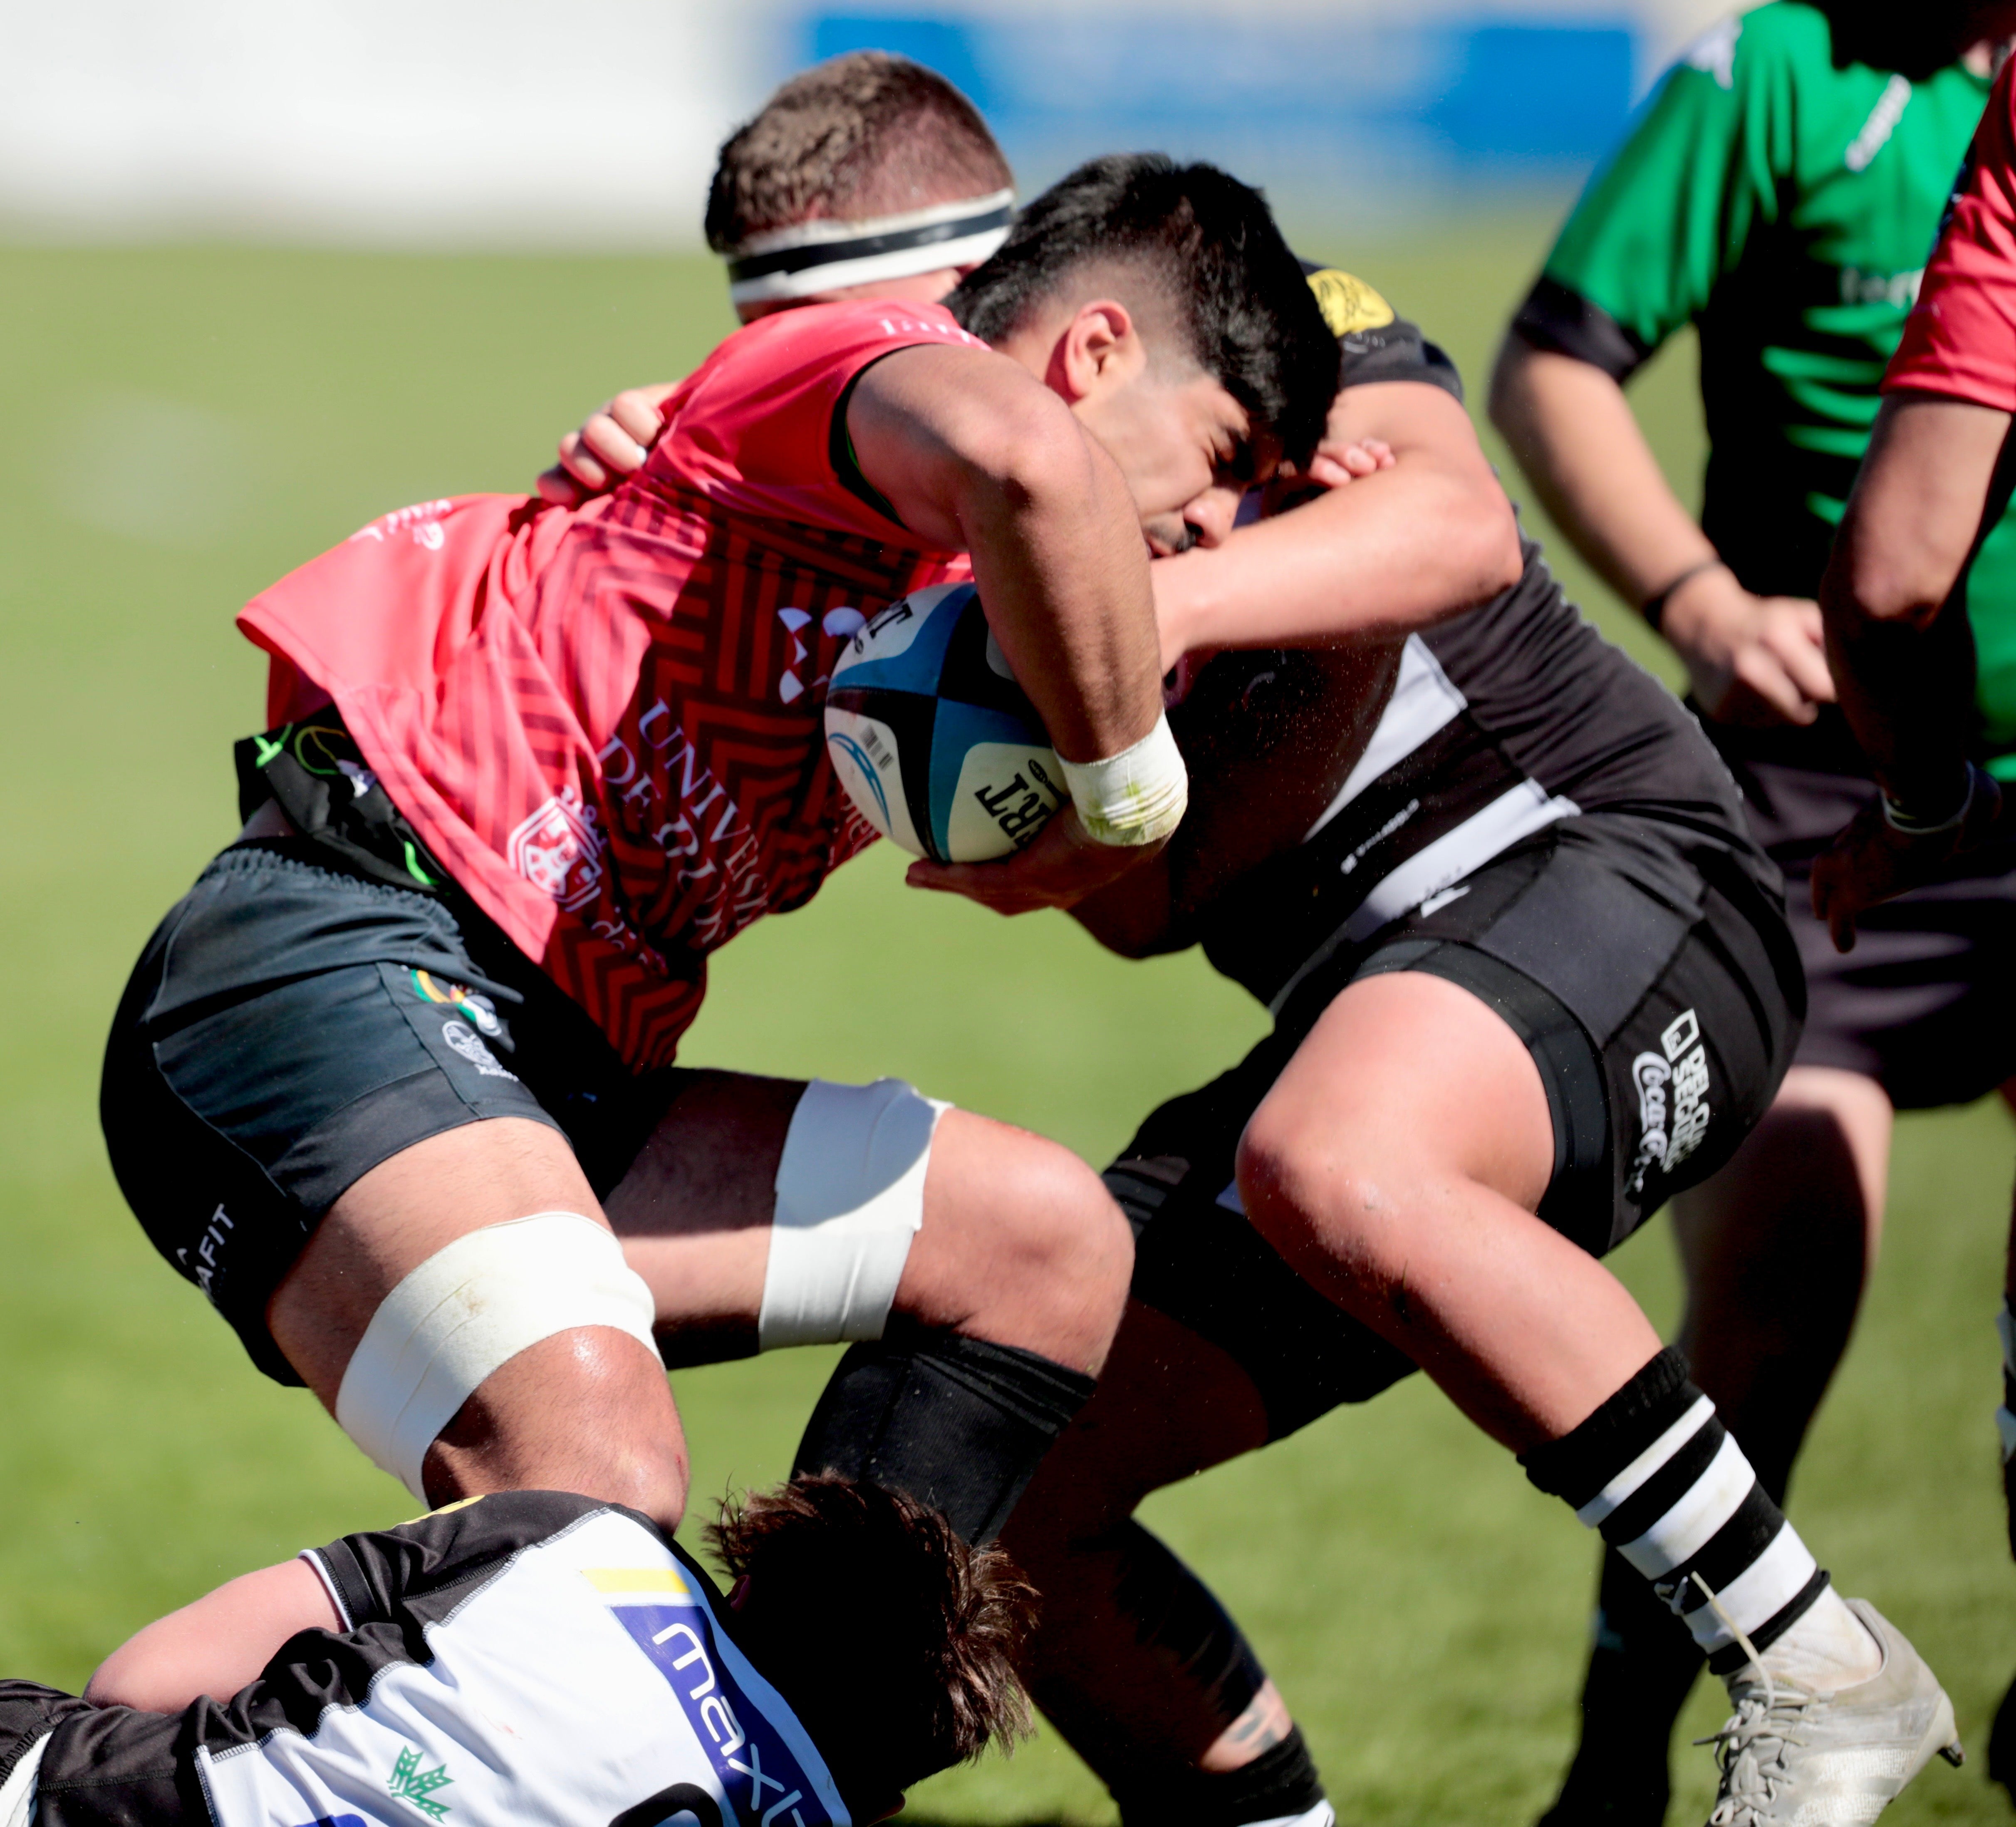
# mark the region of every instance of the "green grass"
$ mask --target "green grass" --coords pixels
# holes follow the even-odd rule
[[[229,621],[251,592],[386,509],[427,495],[527,485],[560,432],[617,385],[679,373],[728,325],[718,275],[704,261],[391,258],[202,249],[0,251],[9,333],[0,351],[0,1671],[74,1685],[127,1631],[227,1574],[345,1530],[399,1519],[411,1503],[358,1457],[304,1395],[263,1383],[198,1297],[154,1259],[121,1204],[103,1163],[93,1104],[100,1042],[128,967],[153,922],[233,828],[229,743],[260,721],[262,667]],[[1427,1387],[1412,1386],[1155,1500],[1150,1516],[1242,1616],[1303,1719],[1348,1821],[1519,1827],[1544,1803],[1568,1743],[1593,1556],[1586,1538]],[[1055,919],[1011,922],[902,889],[893,858],[873,853],[800,915],[761,926],[725,953],[688,1059],[776,1072],[910,1075],[940,1094],[1053,1134],[1098,1161],[1154,1102],[1219,1070],[1261,1031],[1257,1012],[1193,958],[1123,966]],[[1903,1621],[1943,1673],[1975,1741],[2016,1660],[2016,1611],[1994,1480],[1993,1311],[2011,1146],[2008,1124],[1989,1108],[1906,1122],[1897,1150],[1892,1239],[1858,1344],[1807,1455],[1795,1513],[1827,1561]],[[1450,347],[1479,393],[1498,330],[1539,257],[1546,223],[1483,221],[1421,243],[1308,247],[1363,272]],[[806,1352],[679,1376],[701,1494],[779,1474],[831,1354]],[[1110,1819],[1099,1788],[1052,1739],[1015,1758],[939,1779],[913,1804],[924,1818],[970,1822]],[[1687,491],[1700,464],[1689,351],[1657,362],[1638,392],[1661,454]],[[2006,1819],[1977,1764],[1958,1776],[1935,1767],[1892,1818]],[[1618,1263],[1661,1324],[1675,1303],[1669,1246],[1655,1226]],[[1558,552],[1559,569],[1598,619],[1655,664],[1643,636]],[[1706,1753],[1690,1753],[1677,1822],[1706,1806]]]

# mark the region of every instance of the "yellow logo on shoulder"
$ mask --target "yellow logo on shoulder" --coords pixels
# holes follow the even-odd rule
[[[1341,336],[1356,332],[1381,327],[1395,321],[1395,313],[1381,295],[1361,279],[1338,268],[1323,268],[1309,275],[1309,281],[1326,322],[1333,334]]]

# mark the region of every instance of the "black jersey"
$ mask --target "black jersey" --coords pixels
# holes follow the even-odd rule
[[[308,1555],[340,1609],[344,1629],[301,1632],[281,1648],[258,1681],[224,1704],[202,1699],[178,1717],[92,1706],[20,1683],[0,1683],[0,1721],[18,1742],[0,1750],[9,1768],[35,1754],[34,1801],[40,1827],[628,1827],[767,1822],[770,1827],[844,1827],[849,1818],[823,1763],[797,1720],[723,1629],[707,1577],[641,1515],[585,1498],[552,1492],[509,1492],[473,1500],[389,1530],[352,1536]],[[39,1713],[49,1724],[31,1751],[18,1723]]]
[[[1742,876],[1777,900],[1777,873],[1748,835],[1736,784],[1692,716],[1661,685],[1600,636],[1566,599],[1534,541],[1525,540],[1522,577],[1497,599],[1407,638],[1384,711],[1359,761],[1300,843],[1246,875],[1202,914],[1199,932],[1212,964],[1276,1009],[1312,962],[1447,894],[1485,863],[1557,821],[1613,808],[1657,820],[1673,841],[1626,852],[1642,885],[1683,914],[1699,912],[1701,874]],[[1427,382],[1462,398],[1461,380],[1449,358],[1359,280],[1324,270],[1311,279],[1341,343],[1341,385],[1398,380]],[[1286,683],[1296,664],[1291,653],[1244,653],[1223,655],[1202,670],[1196,697],[1250,710],[1258,685]],[[1213,671],[1255,682],[1229,691]]]

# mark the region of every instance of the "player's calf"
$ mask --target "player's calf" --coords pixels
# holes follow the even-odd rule
[[[949,1110],[931,1138],[916,1221],[887,1329],[838,1335],[855,1338],[811,1417],[794,1467],[799,1474],[833,1472],[902,1489],[944,1512],[964,1540],[985,1543],[995,1537],[1047,1451],[1089,1397],[1123,1309],[1132,1253],[1127,1225],[1096,1174],[1055,1143],[967,1113]],[[784,1231],[773,1236],[772,1275]]]

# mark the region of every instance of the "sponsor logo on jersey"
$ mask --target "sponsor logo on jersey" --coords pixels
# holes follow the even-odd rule
[[[595,899],[603,881],[602,836],[595,826],[593,808],[585,805],[578,791],[571,788],[548,800],[518,825],[507,840],[506,858],[511,867],[565,910],[576,910]]]
[[[1642,1196],[1648,1175],[1655,1169],[1669,1176],[1701,1145],[1712,1116],[1707,1099],[1709,1068],[1697,1016],[1691,1007],[1675,1019],[1661,1034],[1661,1052],[1643,1052],[1633,1061],[1632,1077],[1639,1093],[1641,1135],[1625,1190],[1634,1197]]]
[[[833,1818],[820,1799],[819,1791],[761,1706],[740,1689],[715,1645],[711,1617],[690,1596],[684,1603],[611,1603],[612,1613],[662,1674],[684,1712],[736,1814],[741,1821],[775,1827],[831,1827]]]
[[[1881,304],[1907,311],[1917,300],[1924,275],[1923,268],[1895,273],[1868,272],[1850,265],[1840,269],[1840,302],[1845,305]]]
[[[1843,163],[1848,171],[1858,174],[1867,169],[1891,138],[1912,97],[1912,82],[1902,74],[1892,74],[1864,124],[1845,151]]]
[[[1330,333],[1341,337],[1353,333],[1383,327],[1395,322],[1395,312],[1380,293],[1362,280],[1339,269],[1323,268],[1309,275],[1309,282]]]
[[[409,1802],[433,1820],[438,1821],[451,1811],[449,1805],[434,1799],[434,1792],[452,1784],[453,1779],[445,1772],[445,1764],[430,1770],[422,1770],[419,1750],[409,1745],[401,1750],[387,1783],[387,1793],[395,1799]]]
[[[381,544],[399,532],[408,532],[415,544],[427,550],[440,550],[445,543],[445,533],[439,523],[441,517],[454,511],[452,500],[441,498],[400,509],[382,516],[349,536],[349,542],[368,538]]]

